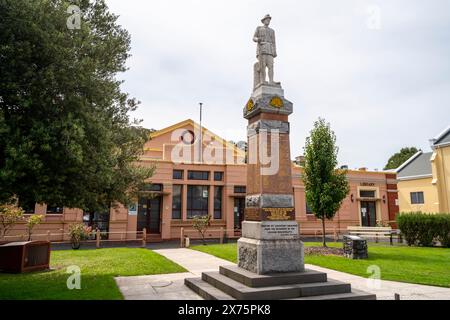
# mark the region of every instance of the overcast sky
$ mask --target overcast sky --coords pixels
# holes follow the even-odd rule
[[[280,0],[220,0],[209,1],[203,0],[107,0],[111,11],[120,15],[119,23],[130,32],[132,40],[132,57],[128,60],[129,71],[120,76],[126,81],[122,88],[143,103],[133,116],[144,120],[144,127],[159,129],[189,118],[198,121],[198,102],[204,102],[204,126],[228,140],[246,140],[246,121],[242,116],[242,110],[252,91],[253,65],[256,60],[252,36],[262,17],[269,12],[273,17],[271,27],[276,31],[278,56],[275,60],[275,80],[281,82],[287,99],[294,103],[294,113],[290,116],[292,157],[303,153],[304,142],[316,119],[323,116],[330,123],[337,136],[340,164],[347,164],[352,168],[365,166],[371,169],[382,169],[390,155],[404,146],[415,146],[429,151],[428,140],[450,125],[450,0],[396,0],[376,1],[354,0]]]

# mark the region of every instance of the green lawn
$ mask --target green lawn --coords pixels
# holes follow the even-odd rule
[[[381,279],[404,282],[439,286],[446,287],[450,287],[450,249],[438,248],[430,248],[399,246],[392,246],[380,244],[369,243],[369,259],[365,260],[353,260],[342,257],[334,256],[305,256],[305,263],[311,264],[365,277],[370,276],[367,272],[367,267],[371,265],[376,265],[381,268]],[[192,247],[192,249],[208,253],[233,262],[237,262],[237,253],[236,244],[227,244],[223,245],[216,245],[198,246]],[[305,246],[320,246],[320,243],[304,242]],[[341,247],[342,243],[328,243],[329,246]]]
[[[51,251],[51,268],[56,270],[23,274],[0,274],[0,300],[11,299],[84,299],[90,300],[99,299],[124,299],[116,285],[113,276],[127,276],[185,272],[185,269],[162,256],[148,249],[134,248],[114,248],[112,249],[77,250]],[[72,265],[80,266],[81,272],[81,289],[68,290],[66,283],[70,274],[66,273],[67,267]]]

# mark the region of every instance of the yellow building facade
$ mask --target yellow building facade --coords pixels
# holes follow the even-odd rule
[[[400,212],[411,212],[420,211],[430,213],[450,213],[450,126],[437,136],[429,141],[433,151],[425,153],[420,151],[414,155],[396,170],[398,177],[399,200]]]

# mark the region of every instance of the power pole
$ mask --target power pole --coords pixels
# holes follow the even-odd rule
[[[199,155],[199,160],[201,164],[203,162],[202,155],[203,136],[202,129],[202,109],[203,103],[200,102],[199,104],[200,108],[200,138]]]

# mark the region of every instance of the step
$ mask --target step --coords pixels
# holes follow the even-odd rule
[[[146,242],[149,243],[158,243],[163,242],[162,238],[160,234],[147,234],[146,237]]]
[[[284,299],[319,295],[343,293],[347,293],[351,292],[351,285],[337,281],[332,281],[312,283],[295,284],[285,285],[279,285],[267,287],[252,288],[225,276],[217,272],[204,272],[202,275],[202,279],[218,289],[235,298],[241,300],[269,300]]]
[[[232,264],[231,266],[220,266],[219,270],[220,274],[232,279],[245,285],[253,288],[260,287],[306,283],[327,282],[327,273],[307,269],[303,272],[287,273],[277,273],[273,274],[259,275],[241,268]]]
[[[204,281],[200,278],[185,278],[185,285],[206,300],[236,300],[227,294]]]
[[[234,298],[218,289],[214,287],[200,278],[185,278],[185,285],[203,298],[207,300],[235,300]],[[286,300],[376,300],[376,295],[357,290],[353,290],[353,291],[349,293],[345,293],[325,295],[305,297],[292,298]]]
[[[316,296],[304,297],[295,298],[286,300],[376,300],[376,295],[358,290],[353,289],[352,292],[348,293],[333,294]]]

